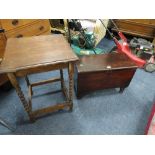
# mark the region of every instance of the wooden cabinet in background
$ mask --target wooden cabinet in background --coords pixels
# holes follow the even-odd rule
[[[155,37],[155,19],[116,19],[114,20],[120,31],[122,31],[124,33],[130,34],[130,35],[142,37],[152,39]],[[114,28],[112,28],[112,30],[117,30]]]
[[[9,38],[15,37],[17,38],[31,36],[42,35],[46,34],[50,34],[50,25],[49,20],[45,19],[0,19],[0,27],[2,30],[3,28],[5,32],[4,33],[0,33],[0,62],[3,58],[6,42],[6,40]],[[6,82],[8,81],[8,79],[6,75],[0,75],[0,86]]]

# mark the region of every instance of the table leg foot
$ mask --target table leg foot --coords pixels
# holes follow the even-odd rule
[[[35,117],[31,117],[30,115],[30,122],[33,123],[37,120],[36,119]]]
[[[119,93],[123,93],[125,88],[121,87],[119,91]]]
[[[73,104],[71,104],[69,108],[69,111],[72,112],[73,110]]]

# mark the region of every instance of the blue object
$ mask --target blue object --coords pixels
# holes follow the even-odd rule
[[[104,37],[99,43],[96,47],[97,48],[105,49],[103,50],[106,51],[108,53],[112,51],[112,48],[113,50],[116,46],[116,45],[112,39],[107,39],[109,38]]]
[[[75,53],[75,54],[80,55],[90,55],[95,54],[94,51],[95,50],[96,54],[100,54],[105,53],[104,49],[96,48],[93,50],[94,49],[83,49],[73,44],[71,46],[73,50]]]

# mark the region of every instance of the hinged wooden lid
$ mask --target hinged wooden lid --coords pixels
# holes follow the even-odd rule
[[[113,52],[113,53],[98,55],[82,56],[80,59],[80,60],[77,65],[78,72],[89,72],[96,71],[113,70],[135,68],[137,68],[136,64],[131,60],[124,54],[118,53]]]

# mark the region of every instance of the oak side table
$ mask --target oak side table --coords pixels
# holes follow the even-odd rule
[[[12,38],[8,39],[3,60],[2,61],[0,67],[0,74],[6,73],[10,81],[14,87],[29,117],[30,121],[34,121],[36,118],[51,112],[66,108],[69,108],[71,111],[73,107],[73,83],[74,65],[77,60],[78,62],[78,57],[74,54],[66,39],[65,39],[63,35],[45,35],[43,36],[38,36],[18,38]],[[40,109],[33,111],[32,108],[32,98],[33,92],[32,88],[36,86],[41,85],[48,83],[56,82],[61,81],[61,89],[66,98],[66,101],[49,107]],[[41,81],[33,83],[30,83],[28,76],[30,74],[40,73],[43,72],[51,71],[54,70],[60,70],[60,77],[53,78],[48,80]],[[25,77],[29,92],[28,98],[25,97],[23,92],[17,80],[17,77]],[[63,71],[64,67],[68,69],[69,81],[69,88],[67,89],[64,83]]]

